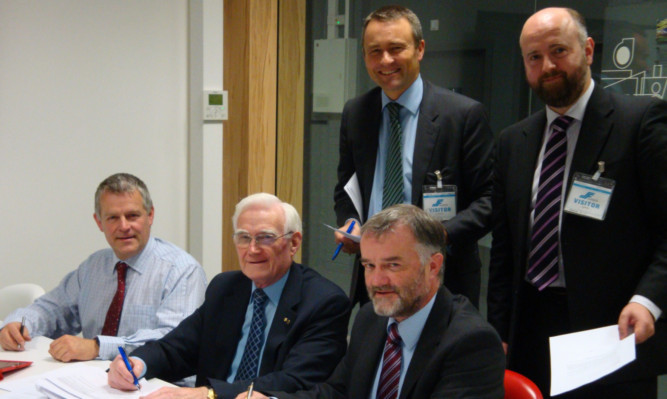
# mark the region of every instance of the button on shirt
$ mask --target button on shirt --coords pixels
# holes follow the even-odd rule
[[[280,280],[275,283],[262,289],[268,298],[265,307],[266,326],[264,330],[264,339],[258,362],[261,370],[261,363],[268,336],[283,289],[289,276],[289,270]],[[245,316],[245,320],[242,329],[242,336],[238,343],[234,358],[230,368],[230,372],[226,381],[230,383],[233,383],[243,356],[244,351],[250,330],[253,312],[253,306],[252,301],[249,301]],[[256,287],[253,281],[250,299]]]
[[[399,116],[403,134],[402,136],[404,187],[404,203],[412,203],[412,171],[413,159],[420,105],[423,97],[423,82],[420,74],[415,81],[395,102],[401,105]],[[382,200],[389,131],[389,113],[385,106],[392,101],[382,90],[381,94],[382,106],[382,117],[374,177],[369,206],[369,218],[382,209]]]
[[[401,391],[404,380],[416,347],[427,319],[430,313],[437,295],[437,293],[423,308],[408,318],[398,324],[398,332],[403,342],[401,367],[399,384],[398,388],[399,396]],[[376,399],[381,370],[382,354],[378,360],[378,365],[372,390],[369,399]],[[390,317],[386,327],[388,335],[389,326],[393,323],[398,321]]]
[[[112,360],[118,353],[118,346],[123,346],[128,353],[148,341],[159,339],[177,325],[203,302],[207,279],[203,269],[191,255],[174,245],[158,238],[151,237],[143,251],[135,257],[123,261],[129,265],[127,270],[125,297],[117,336],[100,336],[106,314],[117,287],[117,278],[114,267],[119,260],[110,248],[95,252],[75,270],[66,275],[58,286],[38,299],[30,306],[14,311],[4,319],[5,323],[19,321],[26,315],[26,326],[32,337],[45,336],[54,339],[66,334],[75,335],[81,332],[84,338],[92,339],[97,336],[100,342],[99,358]]]

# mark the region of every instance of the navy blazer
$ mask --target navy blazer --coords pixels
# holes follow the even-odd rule
[[[476,101],[424,81],[423,96],[419,112],[413,158],[412,183],[412,204],[422,207],[423,185],[436,185],[436,179],[434,171],[441,170],[444,185],[457,185],[457,215],[444,223],[450,244],[447,250],[445,285],[449,280],[448,269],[456,269],[458,274],[479,272],[481,266],[476,243],[489,231],[491,213],[492,161],[493,137],[483,105]],[[338,181],[334,191],[335,210],[339,227],[351,218],[367,220],[377,156],[381,115],[381,89],[377,87],[368,92],[347,102],[342,113],[339,150]],[[344,187],[354,173],[357,174],[363,202],[363,216],[357,213]],[[358,276],[356,269],[353,278]]]
[[[465,297],[451,294],[445,287],[441,286],[417,344],[398,398],[403,399],[451,398],[502,399],[504,395],[503,383],[505,364],[505,357],[498,334],[481,316]],[[358,313],[352,331],[348,352],[327,381],[308,391],[302,391],[292,394],[273,392],[268,393],[280,399],[303,399],[307,398],[338,399],[367,399],[372,388],[387,336],[388,317],[379,316],[373,311],[372,303],[368,303]]]
[[[663,310],[667,310],[667,103],[656,99],[627,96],[609,92],[596,85],[587,105],[567,181],[567,196],[575,171],[594,175],[598,161],[605,161],[605,171],[602,176],[615,180],[616,184],[605,220],[601,221],[565,213],[562,218],[561,243],[567,289],[568,309],[572,330],[576,331],[616,324],[621,311],[634,294],[644,295]],[[494,168],[493,216],[494,223],[488,299],[488,318],[510,347],[521,327],[517,325],[521,304],[521,284],[524,278],[528,260],[532,183],[546,122],[546,112],[542,110],[504,130],[499,137]],[[664,317],[656,324],[656,335],[638,347],[638,360],[633,367],[651,364],[651,369],[664,371],[667,360],[666,329]]]
[[[349,302],[346,295],[340,288],[311,269],[293,262],[269,332],[259,370],[259,376],[253,381],[256,389],[281,389],[291,391],[307,388],[326,379],[345,352],[347,343],[346,339],[349,316]],[[155,377],[173,382],[196,373],[196,386],[211,385],[220,398],[232,398],[247,389],[251,381],[226,382],[237,347],[251,292],[251,282],[240,270],[218,274],[209,284],[203,305],[161,339],[147,344],[131,353],[146,362],[147,368],[146,379]]]

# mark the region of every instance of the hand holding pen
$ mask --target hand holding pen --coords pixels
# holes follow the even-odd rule
[[[335,260],[338,255],[343,247],[344,245],[344,240],[347,239],[343,236],[340,240],[339,244],[338,244],[332,257],[332,260]],[[357,222],[353,219],[346,230],[346,233],[350,234],[353,230],[356,223]],[[337,237],[337,241],[339,241],[338,237],[341,233],[336,232]]]
[[[132,375],[134,380],[133,383],[137,387],[138,391],[141,387],[137,378],[133,370],[130,362],[124,350],[120,345],[118,349],[127,369]]]

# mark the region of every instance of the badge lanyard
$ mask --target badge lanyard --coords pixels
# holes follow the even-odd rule
[[[615,181],[611,179],[599,177],[605,171],[605,162],[599,161],[597,172],[592,176],[578,172],[574,174],[572,183],[564,209],[565,212],[602,221],[605,219],[608,208],[615,185]]]

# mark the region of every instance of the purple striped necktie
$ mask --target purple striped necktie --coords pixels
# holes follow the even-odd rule
[[[567,116],[560,116],[552,122],[550,135],[546,144],[539,180],[539,185],[535,204],[527,276],[528,280],[540,291],[547,287],[558,278],[559,270],[558,260],[559,256],[559,217],[561,209],[561,201],[567,150],[567,139],[566,130],[574,118]]]
[[[379,381],[376,399],[396,399],[398,396],[398,390],[401,368],[401,358],[402,354],[401,343],[401,338],[398,332],[397,323],[391,323],[389,330],[390,330],[385,344],[383,356],[382,368]]]

